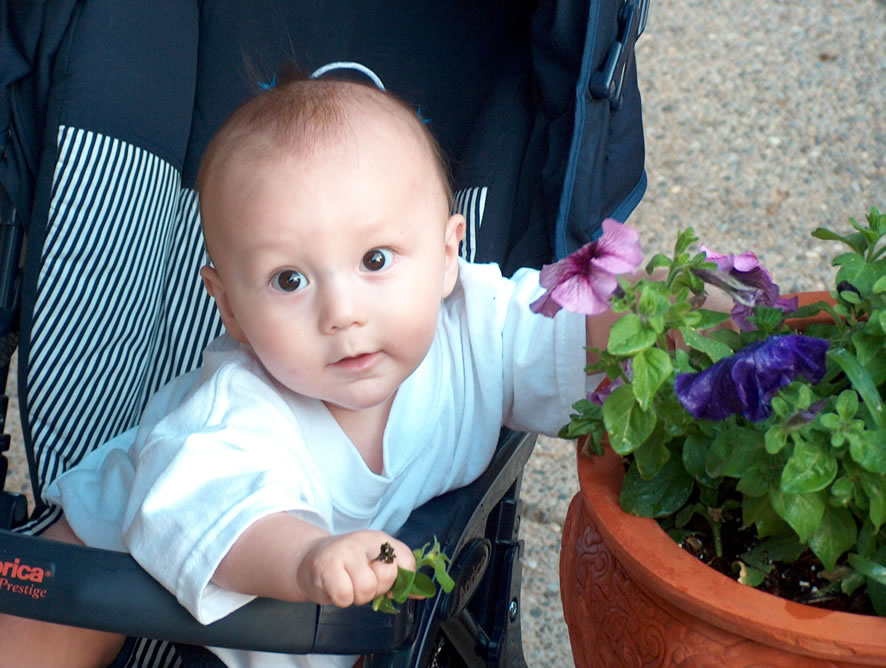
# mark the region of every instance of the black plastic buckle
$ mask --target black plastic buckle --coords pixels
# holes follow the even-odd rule
[[[592,75],[589,87],[590,94],[599,99],[609,99],[611,110],[617,110],[622,103],[624,74],[633,57],[635,42],[645,29],[649,6],[649,0],[628,0],[619,11],[619,28],[618,39],[610,46],[603,68]]]

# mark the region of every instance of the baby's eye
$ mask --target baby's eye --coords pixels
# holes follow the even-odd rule
[[[387,267],[391,262],[393,258],[393,254],[391,250],[387,249],[377,249],[369,250],[363,257],[361,263],[364,270],[372,272],[377,272]]]
[[[284,292],[294,292],[307,286],[308,282],[306,278],[299,272],[295,270],[287,269],[276,274],[271,281],[273,287],[278,290]]]

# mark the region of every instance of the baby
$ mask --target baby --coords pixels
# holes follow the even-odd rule
[[[210,624],[258,596],[345,606],[367,603],[390,589],[399,567],[415,568],[410,548],[392,537],[413,509],[435,496],[473,481],[490,462],[501,426],[554,435],[568,417],[571,403],[585,393],[584,345],[604,346],[613,314],[588,319],[562,310],[554,319],[533,315],[528,305],[540,295],[537,271],[523,270],[506,280],[495,265],[470,265],[458,259],[465,219],[452,213],[447,171],[435,140],[410,107],[381,90],[356,83],[321,79],[289,82],[258,94],[233,114],[207,148],[197,180],[209,263],[200,271],[206,288],[216,302],[227,332],[207,348],[201,368],[168,384],[148,403],[136,436],[130,431],[99,449],[53,484],[49,496],[64,507],[65,519],[48,534],[104,548],[128,551],[200,621]],[[66,640],[66,665],[79,653],[94,664],[120,646],[121,638],[84,632],[83,641]],[[229,665],[282,664],[283,656],[213,649]],[[352,665],[357,657],[286,657],[288,665]],[[376,559],[385,541],[395,548],[392,564]],[[46,639],[45,624],[19,621]],[[76,630],[55,627],[55,632],[71,639]]]

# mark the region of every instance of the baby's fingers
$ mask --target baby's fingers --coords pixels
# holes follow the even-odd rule
[[[397,576],[397,563],[387,563],[380,561],[374,560],[363,564],[354,564],[348,569],[353,593],[353,603],[357,605],[368,603],[378,596],[387,593],[391,588]]]
[[[378,554],[371,560],[370,565],[375,574],[377,582],[377,593],[371,598],[390,592],[398,577],[400,568],[410,571],[414,571],[416,567],[415,557],[407,545],[393,538],[389,538],[380,545]]]
[[[380,549],[380,553],[385,552],[390,555],[394,562],[401,568],[414,571],[416,567],[415,557],[412,551],[405,543],[393,538],[390,538],[383,543]]]

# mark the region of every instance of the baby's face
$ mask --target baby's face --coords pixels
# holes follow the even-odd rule
[[[384,404],[424,358],[434,337],[441,299],[451,291],[457,276],[457,251],[464,224],[460,216],[451,217],[432,160],[416,138],[386,131],[383,126],[307,157],[283,158],[226,166],[205,191],[203,204],[216,270],[204,269],[204,277],[218,302],[229,333],[252,346],[264,366],[279,382],[295,392],[323,400],[331,408],[358,410]]]

